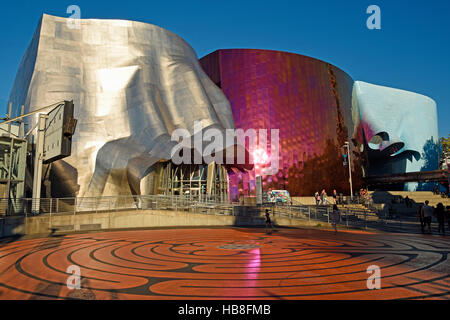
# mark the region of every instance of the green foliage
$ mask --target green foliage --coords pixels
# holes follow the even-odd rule
[[[440,140],[441,145],[443,154],[449,154],[450,152],[450,133],[449,136],[447,138],[443,137]]]

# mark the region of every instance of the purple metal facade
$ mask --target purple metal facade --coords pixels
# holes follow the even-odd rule
[[[351,112],[353,80],[343,71],[330,64],[313,58],[291,53],[267,50],[247,49],[228,49],[215,51],[199,60],[203,69],[222,90],[230,101],[236,128],[249,129],[279,129],[280,139],[279,172],[275,175],[263,177],[263,187],[265,191],[272,189],[286,189],[294,196],[306,196],[325,189],[329,195],[336,188],[338,192],[349,193],[348,168],[342,166],[342,145],[355,136]],[[246,173],[230,173],[230,195],[235,199],[240,194],[249,195],[253,193],[255,172]],[[352,146],[354,190],[361,186],[361,175],[359,146],[353,138]]]

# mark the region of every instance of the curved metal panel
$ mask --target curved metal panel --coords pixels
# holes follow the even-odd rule
[[[139,193],[139,180],[148,173],[148,168],[161,159],[170,159],[170,152],[175,143],[169,139],[171,134],[176,128],[185,128],[193,135],[194,121],[201,121],[203,128],[214,127],[222,130],[235,127],[229,103],[223,94],[206,75],[200,67],[194,50],[180,37],[159,27],[139,22],[116,20],[82,20],[78,29],[67,23],[69,19],[44,15],[21,63],[10,98],[17,113],[23,103],[26,112],[63,100],[73,100],[75,105],[75,116],[78,120],[77,129],[72,141],[72,155],[64,160],[64,165],[54,164],[55,168],[71,167],[74,174],[50,178],[55,183],[62,181],[61,189],[76,192],[65,196],[91,196],[128,194],[132,191]],[[35,118],[28,122],[29,129],[36,122]],[[61,173],[60,169],[51,171],[57,175]]]
[[[292,196],[313,195],[315,191],[320,191],[325,188],[330,194],[333,189],[349,194],[348,171],[342,164],[342,146],[347,141],[351,141],[354,188],[360,188],[362,181],[361,163],[357,133],[357,128],[352,117],[355,113],[352,109],[352,95],[353,81],[351,77],[340,69],[328,63],[309,57],[287,52],[253,49],[221,49],[201,58],[201,64],[205,71],[224,92],[230,102],[237,129],[279,129],[280,146],[279,151],[280,171],[275,175],[263,176],[264,190],[275,189],[287,189]],[[255,182],[255,172],[230,174],[230,193],[234,198],[241,194],[254,194]]]
[[[412,92],[372,84],[356,80],[353,91],[354,99],[354,109],[358,110],[365,139],[369,158],[369,169],[371,174],[391,174],[434,170],[438,168],[438,132],[436,103],[429,97]],[[418,190],[424,190],[432,187],[419,183],[407,183],[404,188],[411,191]]]

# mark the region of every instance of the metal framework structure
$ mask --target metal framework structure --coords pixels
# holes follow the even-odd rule
[[[198,199],[213,198],[219,201],[228,201],[228,174],[225,166],[214,163],[198,165],[191,165],[185,164],[179,165],[175,165],[170,161],[165,161],[157,164],[155,169],[144,182],[147,186],[140,188],[147,191],[151,194],[160,194],[170,196],[178,196]]]
[[[27,145],[27,140],[22,139],[11,136],[0,136],[0,185],[2,197],[8,199],[8,203],[9,210],[13,211],[17,210],[14,206],[10,207],[11,203],[9,199],[16,199],[24,197],[24,187],[26,159]],[[4,210],[0,210],[0,214],[5,214],[7,209],[5,206]]]

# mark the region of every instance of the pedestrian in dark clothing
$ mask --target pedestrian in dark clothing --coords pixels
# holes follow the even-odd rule
[[[446,209],[446,219],[448,224],[449,232],[450,230],[450,206],[447,206]]]
[[[389,202],[388,209],[388,218],[391,219],[394,217],[394,210],[395,212],[392,201],[390,204]]]
[[[411,206],[410,198],[407,196],[405,198],[405,204],[407,208],[410,208]]]
[[[438,231],[440,234],[442,230],[442,234],[445,235],[445,211],[444,207],[442,203],[438,203],[437,205],[434,213],[435,213],[438,223]]]
[[[420,205],[417,212],[418,218],[419,219],[421,228],[421,232],[424,233],[425,230],[424,229],[425,225],[424,220],[422,209],[422,205]]]
[[[332,196],[333,198],[333,203],[336,204],[337,204],[337,192],[334,188]]]
[[[337,224],[340,222],[341,216],[340,212],[336,204],[333,205],[333,210],[331,216],[331,222],[334,229],[334,233],[337,234]]]
[[[268,227],[270,224],[271,229],[274,230],[274,228],[270,218],[270,213],[268,209],[267,208],[265,212],[266,222],[266,226],[265,224],[266,231],[267,233]]]

